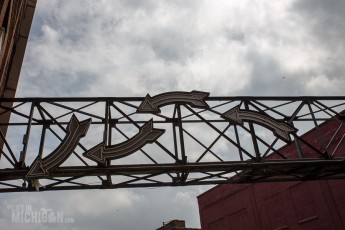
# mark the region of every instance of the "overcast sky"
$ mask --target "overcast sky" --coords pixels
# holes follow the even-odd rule
[[[278,96],[307,95],[343,95],[345,64],[345,0],[287,0],[275,1],[243,0],[239,1],[175,0],[158,1],[154,0],[97,0],[39,0],[36,10],[16,97],[56,97],[145,96],[148,92],[152,95],[169,91],[186,91],[197,90],[210,92],[212,96],[263,95]],[[190,187],[186,188],[124,189],[106,191],[81,191],[5,194],[1,200],[1,204],[32,204],[34,209],[48,208],[64,212],[65,217],[75,218],[75,223],[65,227],[72,229],[104,229],[129,230],[140,229],[147,230],[159,228],[161,222],[173,219],[185,219],[189,227],[200,227],[196,196],[210,187]],[[24,226],[7,221],[11,214],[10,209],[0,208],[0,225],[19,230]],[[61,229],[61,225],[25,225],[27,229]]]

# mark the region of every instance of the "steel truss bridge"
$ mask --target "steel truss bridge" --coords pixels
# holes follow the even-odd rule
[[[1,99],[0,117],[11,115],[11,122],[0,124],[8,128],[6,135],[1,132],[0,139],[2,146],[0,164],[0,192],[39,191],[81,189],[107,189],[137,187],[179,186],[230,183],[247,183],[277,181],[332,179],[345,178],[345,130],[344,123],[345,97],[211,97],[207,92],[193,91],[191,92],[169,92],[153,96],[139,97],[95,98],[27,98]]]

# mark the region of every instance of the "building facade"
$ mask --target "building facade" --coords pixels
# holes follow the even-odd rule
[[[162,223],[164,224],[159,228],[156,230],[201,230],[198,228],[186,228],[184,220],[172,220],[166,223]]]
[[[232,230],[239,229],[243,230],[250,229],[308,229],[312,230],[317,229],[345,229],[345,180],[324,180],[288,182],[277,182],[250,184],[236,184],[220,185],[200,195],[198,198],[201,226],[203,230]],[[345,129],[343,125],[333,121],[329,121],[320,125],[320,130],[323,135],[324,142],[328,144],[328,150],[335,153],[337,157],[345,157],[345,141],[343,141],[345,134]],[[294,143],[285,146],[279,151],[290,158],[298,155]],[[305,134],[304,137],[310,143],[315,143],[319,136],[315,129]],[[309,147],[301,145],[305,149],[306,157],[312,157],[313,152],[306,149]]]
[[[1,46],[0,55],[0,98],[14,98],[16,90],[23,59],[29,34],[33,18],[36,5],[36,0],[1,0],[0,23],[0,48]]]
[[[14,98],[16,91],[24,56],[29,34],[35,10],[37,0],[1,0],[0,3],[0,98]],[[10,112],[2,113],[2,107],[12,108],[12,104],[7,102],[0,102],[0,122],[7,124],[10,118]],[[0,126],[1,135],[5,136],[7,131],[7,126],[5,125]],[[2,149],[4,139],[0,138],[0,146]]]

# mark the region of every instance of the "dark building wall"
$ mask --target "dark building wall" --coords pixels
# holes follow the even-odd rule
[[[220,185],[206,192],[198,197],[199,208],[202,230],[265,229],[345,229],[345,180],[320,180],[318,181],[296,182],[280,182],[249,184],[230,185]],[[330,121],[321,125],[320,127],[325,143],[329,143],[328,149],[330,154],[334,152],[336,157],[345,157],[345,144],[342,140],[345,133],[345,128],[337,122]],[[297,150],[295,144],[291,144],[283,148],[279,151],[290,158],[297,157]],[[311,143],[318,143],[318,134],[314,129],[304,135],[304,139]],[[306,146],[302,145],[306,157],[318,157],[314,151]],[[324,149],[321,146],[314,146],[320,150]],[[275,159],[272,155],[270,158]]]
[[[233,186],[219,186],[203,195],[199,197],[199,206],[202,229],[207,230],[254,229],[345,229],[344,206],[344,191],[345,185],[344,181],[311,181],[309,182],[282,182],[255,184],[249,184]]]

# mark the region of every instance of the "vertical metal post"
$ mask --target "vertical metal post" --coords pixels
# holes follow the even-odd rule
[[[178,123],[176,123],[176,118],[177,108],[175,104],[175,107],[173,117],[172,127],[174,142],[174,149],[176,161],[177,164],[179,160],[178,156],[178,151],[177,142],[176,125],[177,127]]]
[[[107,101],[105,103],[105,123],[103,140],[105,145],[109,144],[110,141],[111,143],[111,138],[108,138],[109,132],[109,119],[110,107],[110,103],[111,102]],[[107,174],[106,176],[107,180],[106,181],[106,185],[107,187],[111,187],[112,183],[112,179],[110,174]],[[106,166],[110,166],[111,164],[111,160],[107,159],[109,160],[106,160]]]
[[[44,124],[42,128],[41,140],[40,141],[39,153],[38,155],[39,159],[42,159],[42,157],[44,146],[45,141],[46,129],[46,124]]]
[[[105,121],[104,126],[103,141],[106,146],[108,138],[108,134],[109,118],[109,103],[107,100],[105,103]]]
[[[110,102],[108,105],[108,116],[110,121],[108,127],[109,127],[108,132],[108,146],[110,146],[112,142],[112,121],[113,123],[112,119],[110,107]]]
[[[182,118],[180,105],[178,104],[177,106],[178,122],[179,129],[180,145],[181,150],[182,164],[187,164],[187,158],[185,152],[185,148],[183,135]],[[187,180],[188,174],[187,172],[182,172],[181,179],[180,178],[180,183],[183,183]]]
[[[180,105],[177,105],[178,122],[179,130],[180,143],[181,153],[182,160],[183,164],[186,164],[187,163],[187,159],[185,154],[185,150],[183,134],[182,123],[182,119]]]
[[[34,112],[34,108],[36,105],[35,101],[34,103],[33,101],[31,105],[29,119],[27,128],[26,133],[23,138],[23,149],[20,154],[19,164],[21,168],[25,168],[25,161],[27,149],[29,138],[30,133],[31,129],[33,116]]]

